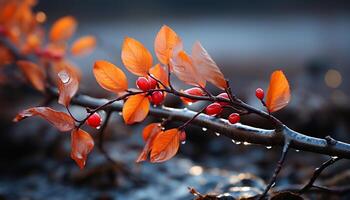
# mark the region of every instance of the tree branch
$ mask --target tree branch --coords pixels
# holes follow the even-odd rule
[[[287,137],[290,142],[290,148],[322,154],[347,158],[350,159],[350,144],[339,141],[333,144],[328,144],[326,139],[311,137],[295,131],[284,125],[281,130],[268,130],[245,125],[239,123],[235,124],[231,124],[225,119],[209,116],[205,114],[199,114],[192,122],[192,124],[202,127],[206,127],[214,132],[217,132],[231,139],[238,141],[245,141],[250,143],[263,145],[266,146],[283,146]],[[149,114],[158,118],[166,118],[170,117],[174,121],[185,122],[191,119],[197,112],[188,110],[165,107],[151,107]],[[95,98],[85,95],[77,94],[72,100],[72,104],[88,107],[95,108],[107,103],[109,100],[105,99]],[[123,106],[122,102],[113,102],[110,106],[111,111],[121,111]],[[58,97],[58,91],[52,87],[49,91],[53,96]]]

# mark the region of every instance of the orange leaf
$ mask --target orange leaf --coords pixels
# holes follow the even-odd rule
[[[172,67],[173,73],[182,81],[190,85],[197,86],[205,87],[206,82],[204,78],[201,75],[199,69],[193,64],[193,60],[192,59],[185,51],[181,50],[174,50],[172,60],[171,58],[170,63]]]
[[[179,131],[178,129],[171,129],[160,133],[157,135],[153,142],[150,159],[152,163],[159,162],[163,162],[168,160],[172,158],[177,152],[178,151],[180,142]]]
[[[72,45],[71,49],[71,53],[74,55],[84,55],[88,54],[92,52],[96,46],[96,38],[93,36],[85,36],[76,40]]]
[[[103,60],[99,60],[95,62],[93,69],[94,76],[101,87],[109,91],[117,93],[122,92],[128,89],[127,77],[125,76],[124,72],[113,64],[109,62]]]
[[[168,86],[169,84],[168,79],[168,75],[164,68],[159,64],[156,65],[152,68],[149,70],[150,75],[151,74],[165,85]]]
[[[157,134],[161,132],[161,128],[160,123],[151,123],[143,129],[143,134],[142,132],[143,138],[146,143],[142,151],[136,161],[137,162],[145,161],[146,160],[148,155],[151,150],[152,144],[153,146],[153,141]]]
[[[16,122],[20,121],[28,117],[34,116],[38,116],[41,117],[49,122],[53,125],[58,129],[63,132],[72,130],[75,126],[75,123],[71,116],[63,112],[60,112],[52,109],[48,107],[34,107],[36,108],[31,108],[23,111],[18,114],[17,115],[14,119],[13,121]]]
[[[140,122],[144,120],[148,114],[150,105],[147,96],[143,94],[137,94],[139,95],[135,95],[128,98],[123,107],[122,113],[124,120],[126,124],[132,124],[136,122]]]
[[[21,60],[16,63],[24,74],[24,75],[27,79],[33,86],[33,87],[42,92],[46,91],[45,90],[45,83],[46,75],[44,70],[36,64],[32,62],[23,60]]]
[[[274,71],[271,76],[270,83],[267,94],[266,104],[269,111],[270,112],[275,112],[281,109],[286,106],[289,102],[291,97],[289,84],[284,74],[281,70],[277,70],[279,71]]]
[[[130,72],[138,76],[147,76],[147,74],[149,70],[152,66],[152,56],[150,52],[139,42],[136,40],[132,38],[127,37],[124,41],[122,49],[122,53],[121,55],[123,63]]]
[[[80,78],[78,72],[72,66],[68,65],[63,65],[59,71],[56,71],[57,75],[57,85],[59,93],[58,103],[67,107],[69,106],[71,100],[77,92],[79,88],[79,84]]]
[[[200,68],[199,73],[200,71],[202,77],[216,86],[221,89],[225,89],[227,86],[224,76],[216,64],[207,52],[198,41],[193,45],[192,52],[192,56],[194,64],[199,70]]]
[[[91,138],[90,134],[80,129],[74,129],[71,134],[71,157],[77,164],[81,169],[83,169],[86,163],[87,156],[92,150],[94,146],[94,142],[92,136]]]
[[[162,64],[167,65],[169,64],[169,60],[173,49],[181,40],[173,30],[169,27],[165,25],[163,25],[157,35],[155,39],[154,46],[156,55],[158,59]]]
[[[50,33],[50,40],[54,42],[60,42],[65,41],[71,38],[75,31],[77,26],[77,22],[75,18],[71,16],[60,17],[57,21],[55,21],[51,28]]]

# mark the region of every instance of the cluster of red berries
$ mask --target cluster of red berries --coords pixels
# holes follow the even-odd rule
[[[157,81],[151,77],[145,78],[147,77],[139,77],[136,82],[137,87],[143,91],[148,91],[157,87]],[[164,98],[164,96],[163,92],[159,91],[153,91],[148,98],[154,105],[159,105],[163,102]]]
[[[223,106],[230,104],[227,102],[214,102],[206,107],[205,111],[207,115],[214,116],[219,114],[223,111]],[[228,120],[230,123],[234,124],[240,121],[240,115],[237,113],[233,113],[229,115]],[[263,89],[259,88],[257,88],[255,94],[258,99],[262,101],[263,101],[264,97],[264,93]],[[216,96],[218,97],[225,98],[225,99],[229,99],[229,97],[227,93],[222,93]]]
[[[228,102],[214,102],[206,107],[205,111],[207,115],[213,116],[217,115],[221,113],[223,109],[223,106],[225,106],[229,104]],[[240,120],[240,115],[237,113],[233,113],[228,116],[228,121],[232,124],[238,123]],[[216,96],[218,97],[225,98],[225,99],[229,99],[229,97],[227,93],[222,93]]]
[[[41,49],[39,48],[35,50],[35,54],[39,57],[51,60],[55,60],[56,61],[60,60],[64,57],[64,53],[62,52],[55,51],[48,49]]]

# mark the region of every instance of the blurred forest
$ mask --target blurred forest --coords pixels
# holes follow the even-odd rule
[[[109,94],[100,88],[93,77],[92,66],[95,60],[104,59],[121,66],[120,53],[123,40],[126,36],[137,38],[149,49],[153,49],[154,36],[163,24],[169,25],[180,35],[187,45],[200,40],[231,83],[233,92],[251,105],[264,109],[253,95],[257,87],[267,88],[270,73],[276,69],[283,69],[291,83],[292,99],[287,108],[275,115],[291,128],[311,136],[320,137],[329,136],[350,143],[350,81],[347,77],[350,73],[350,1],[297,1],[212,1],[208,0],[194,1],[179,0],[175,1],[98,0],[71,0],[49,1],[40,0],[34,10],[47,13],[47,22],[43,25],[48,29],[57,18],[70,14],[78,19],[79,25],[75,38],[85,34],[91,34],[97,37],[97,47],[94,53],[84,58],[71,58],[83,72],[80,93],[107,98]],[[106,149],[113,158],[124,163],[130,174],[126,174],[112,166],[96,149],[91,153],[86,169],[80,170],[70,158],[69,136],[62,134],[42,120],[30,119],[16,125],[11,121],[18,111],[41,103],[43,99],[27,87],[16,84],[2,84],[0,90],[0,200],[87,199],[145,199],[194,199],[186,187],[193,187],[201,193],[227,193],[237,199],[244,197],[253,197],[262,192],[280,155],[280,148],[267,148],[259,145],[235,144],[230,140],[200,127],[191,127],[186,144],[181,145],[179,154],[168,162],[159,164],[146,163],[136,164],[135,160],[143,145],[140,133],[145,123],[132,126],[124,125],[118,113],[114,113],[105,138]],[[305,183],[316,168],[329,157],[312,153],[291,151],[276,183],[276,189],[287,188]],[[350,161],[342,160],[326,170],[318,181],[324,185],[350,185]],[[312,193],[306,195],[305,199],[350,199],[350,194],[338,195]],[[254,116],[242,117],[242,123],[264,128],[270,128],[264,120]],[[178,98],[169,98],[164,105],[181,108],[185,107]],[[78,116],[83,117],[79,106],[71,109]],[[129,83],[133,83],[136,77],[127,72]],[[174,82],[177,88],[189,88],[179,82]],[[201,103],[188,106],[194,110],[198,109]],[[149,116],[148,122],[156,120]]]

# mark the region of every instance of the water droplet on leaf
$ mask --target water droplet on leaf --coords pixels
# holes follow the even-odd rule
[[[67,84],[70,80],[70,76],[69,75],[65,70],[63,70],[59,72],[58,75],[58,76],[60,80],[63,84]]]

